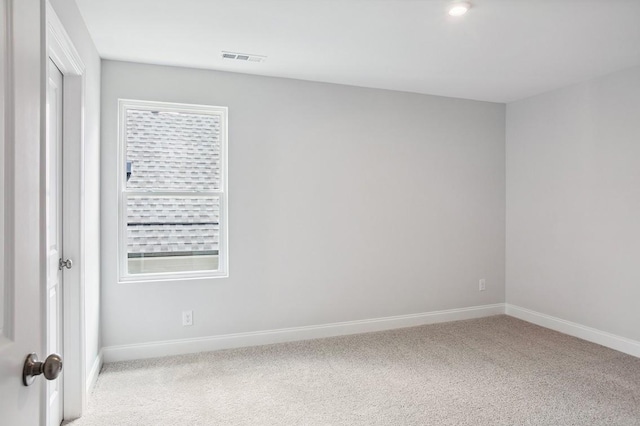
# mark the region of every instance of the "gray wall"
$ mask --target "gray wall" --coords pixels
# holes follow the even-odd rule
[[[516,305],[640,341],[640,215],[640,68],[635,68],[507,105],[507,302]]]
[[[85,219],[83,232],[85,236],[85,284],[86,350],[86,369],[87,375],[93,366],[100,348],[100,192],[100,86],[101,60],[74,0],[50,0],[52,6],[66,29],[86,68],[85,75],[84,144],[84,207]]]
[[[504,302],[505,182],[505,105],[267,77],[109,61],[102,61],[102,270],[103,344],[107,346],[364,319]],[[230,278],[222,279],[139,283],[117,283],[117,98],[229,106]],[[181,310],[194,309],[194,327],[181,326]],[[478,292],[478,278],[487,278],[487,292]]]

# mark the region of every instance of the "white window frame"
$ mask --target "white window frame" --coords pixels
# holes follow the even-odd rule
[[[154,281],[170,281],[190,279],[219,278],[229,277],[228,228],[229,230],[228,212],[228,107],[137,100],[119,99],[118,135],[118,248],[119,282]],[[217,116],[220,118],[221,154],[221,181],[220,190],[210,191],[168,191],[164,192],[156,191],[150,192],[127,190],[125,177],[126,173],[126,113],[131,109],[186,113]],[[197,271],[128,274],[127,221],[127,206],[126,201],[128,195],[150,195],[159,196],[192,195],[215,196],[220,198],[220,236],[218,257],[219,263],[218,270],[212,271]]]

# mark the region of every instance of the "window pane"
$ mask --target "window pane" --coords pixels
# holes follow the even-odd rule
[[[175,196],[127,196],[127,261],[129,274],[218,270],[220,234],[220,198],[215,196],[205,197]]]
[[[220,116],[214,115],[129,109],[126,112],[126,121],[127,165],[126,169],[127,189],[133,190],[196,191],[212,191],[221,189],[221,153]]]

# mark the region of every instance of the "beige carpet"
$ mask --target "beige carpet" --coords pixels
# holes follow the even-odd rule
[[[458,425],[640,425],[640,359],[505,316],[342,337],[105,365],[92,395],[86,416],[70,424],[75,426],[98,425]]]

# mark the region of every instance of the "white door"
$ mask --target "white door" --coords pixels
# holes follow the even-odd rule
[[[58,354],[63,356],[62,340],[62,277],[64,268],[63,264],[62,235],[62,139],[63,131],[62,124],[63,102],[63,75],[50,58],[48,68],[48,80],[46,102],[46,181],[45,185],[46,197],[46,253],[47,258],[46,289],[46,307],[47,323],[46,354]],[[57,380],[47,381],[47,426],[57,426],[61,424],[63,412],[62,383],[63,377],[59,376]]]
[[[44,230],[41,177],[42,83],[42,0],[0,0],[0,156],[2,169],[0,208],[4,220],[0,223],[1,269],[0,282],[0,313],[0,402],[0,425],[36,426],[44,423],[41,407],[45,381],[40,375],[29,388],[22,384],[23,363],[30,352],[37,352],[41,359],[45,356],[43,303],[44,249],[42,238]],[[6,36],[10,29],[11,37]]]

